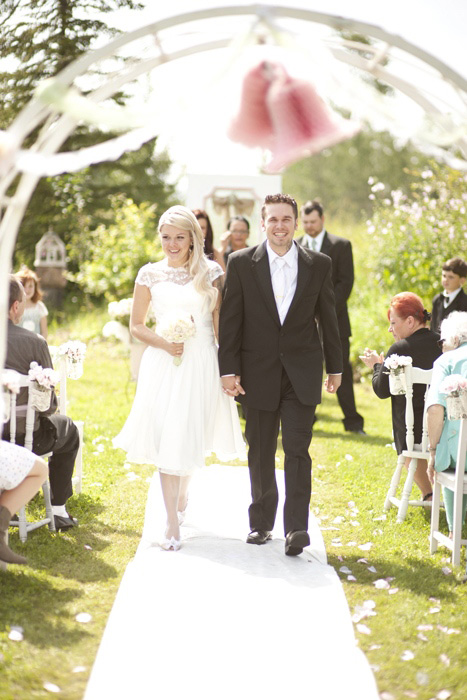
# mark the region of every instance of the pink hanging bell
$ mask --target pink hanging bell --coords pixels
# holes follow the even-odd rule
[[[249,71],[246,75],[243,82],[239,114],[233,119],[228,131],[228,135],[230,139],[250,147],[271,148],[273,143],[273,128],[267,103],[267,95],[270,88],[271,82],[275,75],[274,65],[264,61]]]
[[[268,172],[276,172],[307,155],[311,155],[353,136],[359,131],[360,127],[353,123],[347,122],[329,109],[310,83],[284,75],[272,83],[267,96],[270,117],[274,131],[274,142],[272,148],[272,159],[265,169]]]

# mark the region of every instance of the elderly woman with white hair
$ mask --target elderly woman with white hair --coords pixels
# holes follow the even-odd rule
[[[176,551],[180,546],[180,529],[187,503],[189,478],[198,468],[204,466],[206,454],[214,453],[222,460],[247,457],[234,400],[223,393],[219,374],[216,343],[223,271],[217,263],[204,257],[202,230],[194,214],[184,206],[173,206],[162,215],[158,226],[164,258],[156,263],[148,263],[140,269],[136,279],[129,330],[133,336],[147,345],[141,361],[135,398],[129,417],[113,445],[126,450],[128,462],[153,464],[159,469],[163,496],[167,514],[167,528],[161,544],[163,549]],[[156,319],[155,331],[145,325],[150,304]]]
[[[454,311],[441,324],[441,342],[443,346],[443,355],[434,362],[432,381],[427,399],[427,411],[428,433],[430,448],[430,458],[427,470],[429,480],[433,483],[434,471],[443,471],[455,468],[460,427],[460,420],[452,420],[447,417],[446,408],[446,396],[442,391],[442,383],[445,378],[451,375],[460,375],[467,379],[467,312]],[[453,528],[453,491],[443,487],[443,494],[449,531],[451,535]],[[467,508],[467,496],[463,498],[463,521]]]

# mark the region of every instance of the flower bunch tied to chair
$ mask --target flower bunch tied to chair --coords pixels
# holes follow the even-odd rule
[[[459,374],[453,374],[446,377],[440,384],[440,393],[446,395],[447,412],[449,420],[461,420],[467,418],[467,379]]]
[[[31,395],[31,404],[37,411],[46,411],[50,406],[52,389],[59,383],[59,373],[50,368],[44,368],[36,362],[31,362],[28,374],[31,381],[30,389]]]
[[[391,354],[384,361],[384,365],[389,371],[385,373],[389,374],[389,385],[391,394],[396,395],[406,394],[407,388],[405,377],[405,367],[413,364],[410,356]]]

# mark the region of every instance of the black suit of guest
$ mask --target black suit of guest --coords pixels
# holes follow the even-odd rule
[[[229,257],[220,316],[219,343],[219,362],[221,375],[239,375],[246,394],[239,397],[246,412],[246,435],[249,445],[249,465],[252,490],[252,502],[249,512],[251,530],[273,530],[279,496],[275,478],[275,454],[280,423],[282,428],[282,442],[285,455],[285,474],[286,500],[284,510],[284,532],[307,530],[311,487],[311,462],[309,451],[315,407],[321,400],[323,356],[328,374],[339,374],[342,370],[342,359],[331,276],[331,262],[327,256],[297,247],[298,265],[296,290],[282,325],[278,312],[273,290],[267,247],[265,243],[234,253]],[[323,350],[318,332],[317,319],[322,333]]]
[[[442,354],[437,342],[440,336],[426,328],[421,328],[406,338],[395,342],[388,350],[386,357],[394,354],[412,357],[412,366],[424,369],[431,369],[435,360]],[[389,377],[388,370],[380,363],[375,363],[373,370],[373,376],[372,380],[373,388],[377,396],[382,399],[390,397],[392,408],[392,421],[395,446],[398,454],[406,449],[406,433],[405,414],[406,400],[405,395],[391,395],[389,389]],[[425,392],[426,386],[415,383],[413,391],[414,423],[414,439],[416,444],[421,442]]]
[[[337,392],[338,400],[344,416],[343,422],[345,430],[354,431],[363,430],[364,422],[363,417],[357,412],[354,394],[352,367],[349,360],[351,328],[347,305],[347,301],[350,296],[354,282],[354,271],[352,249],[350,241],[344,238],[333,235],[325,231],[320,252],[329,256],[332,261],[332,278],[334,289],[337,317],[343,357],[343,367],[342,382]],[[307,247],[307,237],[303,236],[296,239],[299,244]]]
[[[441,293],[437,295],[433,298],[433,306],[430,327],[432,331],[439,333],[441,323],[452,311],[467,311],[467,296],[462,289],[460,291],[451,303],[446,308],[444,305],[444,295]]]

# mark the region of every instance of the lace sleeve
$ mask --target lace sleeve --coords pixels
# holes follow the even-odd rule
[[[218,277],[219,277],[225,274],[221,267],[217,262],[210,260],[208,260],[209,272],[209,278],[212,284]]]
[[[135,280],[136,284],[147,286],[149,289],[152,285],[153,281],[151,273],[151,266],[150,262],[141,268],[140,269]]]

